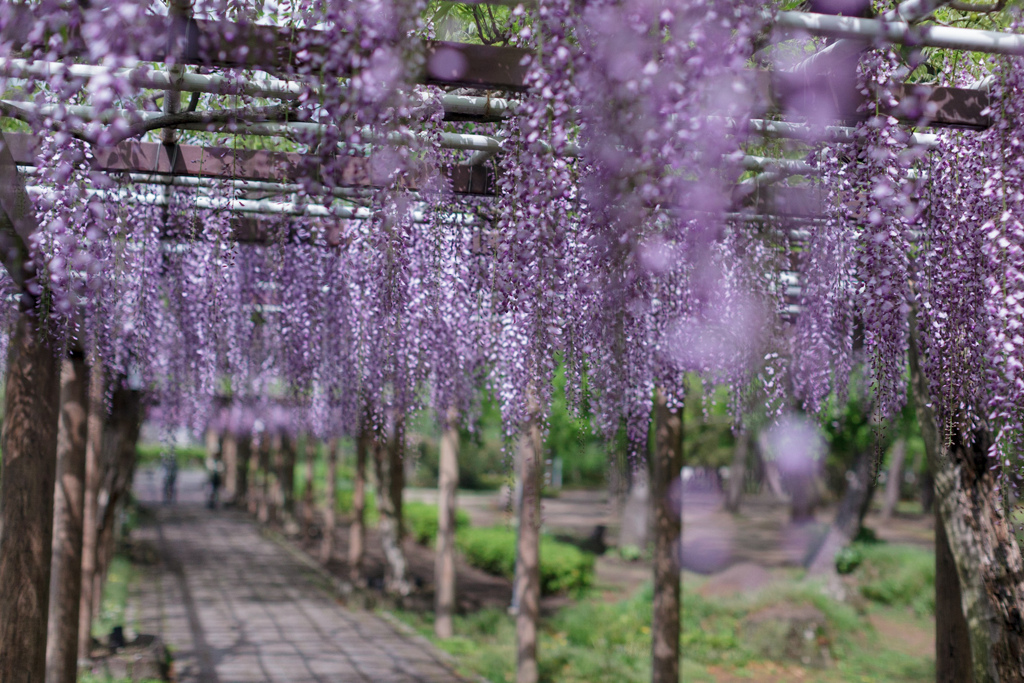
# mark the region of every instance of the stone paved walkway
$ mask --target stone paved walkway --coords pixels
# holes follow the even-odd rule
[[[157,502],[159,476],[141,472],[135,486],[136,495],[155,511],[154,519],[133,532],[133,537],[155,549],[156,562],[143,568],[132,589],[128,617],[129,627],[142,633],[159,634],[173,650],[177,680],[181,683],[329,683],[436,683],[461,681],[425,639],[408,636],[372,613],[345,609],[325,590],[320,575],[275,542],[263,537],[253,523],[241,513],[207,510],[203,505],[202,478],[185,472],[179,478],[179,503],[165,507]]]

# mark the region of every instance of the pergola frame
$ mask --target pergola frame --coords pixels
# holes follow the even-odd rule
[[[166,17],[142,16],[136,30],[154,39],[130,58],[164,64],[163,70],[129,72],[129,80],[138,87],[177,92],[248,95],[290,101],[305,85],[283,78],[299,69],[305,78],[318,73],[332,36],[325,32],[223,21],[197,20],[173,11]],[[815,76],[810,68],[754,74],[760,100],[783,107],[793,97],[819,97],[842,102],[835,112],[839,125],[824,129],[827,141],[849,141],[860,98],[850,92],[854,81],[850,63],[873,40],[1011,55],[1024,54],[1024,37],[961,29],[921,28],[914,25],[944,3],[931,0],[908,0],[880,20],[863,20],[793,12],[779,13],[774,19],[777,28],[842,39],[807,60],[832,65]],[[176,179],[193,186],[220,180],[239,190],[294,192],[318,157],[297,153],[179,144],[170,132],[158,144],[131,140],[96,150],[92,170],[128,175],[136,181],[174,187]],[[526,49],[428,41],[420,45],[426,66],[417,81],[426,85],[473,88],[503,95],[493,98],[450,94],[443,100],[446,121],[494,122],[514,113],[518,105],[504,95],[526,91]],[[39,139],[34,135],[6,133],[0,141],[0,257],[17,285],[32,275],[26,269],[27,244],[36,227],[20,168],[35,166]],[[743,158],[743,168],[763,172],[736,189],[733,198],[739,220],[781,215],[816,220],[822,213],[819,195],[812,187],[773,186],[768,193],[760,189],[788,175],[814,174],[812,165],[788,159],[768,159],[751,155]],[[930,126],[980,130],[989,127],[987,90],[905,85],[902,93],[927,103]],[[457,195],[493,197],[498,186],[493,167],[479,162],[503,151],[500,140],[483,136],[449,136],[450,147],[476,152],[468,163],[447,165],[442,170]],[[35,377],[50,351],[35,342],[23,315],[14,344],[28,361],[17,365],[8,384],[8,402],[22,400],[46,413],[39,385],[54,393],[55,377]],[[348,207],[311,209],[311,204],[230,199],[220,203],[202,198],[194,206],[250,214],[280,214],[339,220],[367,218],[366,210]],[[162,115],[169,117],[166,129],[229,125],[248,133],[289,135],[298,127],[271,120],[248,120],[241,112],[235,120],[186,120],[165,97]],[[60,65],[11,59],[0,62],[0,77],[44,77],[58,67],[79,78],[102,77],[104,66],[84,64]],[[11,7],[0,40],[30,56],[36,52],[35,18],[30,6]],[[33,555],[30,561],[0,563],[0,583],[21,584],[34,596],[43,595],[47,587],[38,585],[43,561]],[[54,450],[51,433],[22,419],[21,433],[4,434],[4,444],[30,453]],[[346,156],[341,185],[359,190],[380,186],[366,157]],[[183,72],[186,66],[259,69],[275,78],[249,81]],[[753,121],[750,128],[766,137],[804,137],[810,129],[797,121]],[[235,219],[234,240],[265,244],[273,239],[256,219]],[[80,36],[72,32],[47,56],[70,62],[89,54]],[[39,630],[12,635],[0,624],[0,641],[38,648]],[[910,144],[934,146],[935,137],[916,132]],[[41,538],[51,529],[46,517],[36,523]],[[52,500],[53,481],[40,482],[40,497],[49,492]],[[340,244],[338,232],[326,231],[328,246]],[[2,103],[6,115],[19,113],[17,103]],[[403,188],[417,190],[417,179],[404,179]],[[5,477],[29,478],[22,472],[5,471]],[[22,502],[3,499],[4,511]],[[153,204],[166,203],[166,196],[152,196]],[[330,187],[329,198],[346,194]],[[22,310],[31,309],[28,293]],[[31,574],[31,586],[19,576]],[[21,559],[32,554],[19,548]]]
[[[181,66],[256,68],[267,73],[286,73],[298,64],[295,47],[300,44],[307,48],[300,63],[305,73],[314,73],[330,37],[321,31],[184,17],[172,15],[140,17],[138,30],[166,38],[146,44],[177,45],[177,50],[148,48],[130,56],[146,61],[170,61],[174,69],[137,68],[126,71],[130,81],[138,87],[180,92],[253,95],[289,101],[299,96],[304,84],[283,78],[245,79],[181,72]],[[234,150],[216,147],[127,141],[112,149],[99,150],[93,168],[105,171],[287,183],[294,183],[307,160],[294,153]],[[866,47],[865,38],[1004,54],[1020,54],[1020,38],[969,29],[919,28],[911,24],[945,3],[932,0],[908,0],[883,21],[784,11],[775,16],[777,28],[845,39],[821,53],[858,53]],[[440,86],[466,86],[503,94],[525,90],[525,49],[429,41],[421,45],[428,68],[419,81]],[[930,126],[983,129],[989,126],[987,90],[908,85],[905,89],[931,104]],[[444,168],[455,194],[493,196],[496,186],[494,171],[481,163],[502,151],[500,139],[446,133],[441,147],[477,151],[469,162]],[[848,78],[835,78],[835,69],[811,83],[804,71],[755,73],[759,98],[782,105],[789,99],[818,89],[828,97],[851,85]],[[518,103],[505,97],[444,95],[445,121],[497,121],[514,113]],[[316,132],[320,124],[237,121],[179,123],[169,127],[193,130],[217,130],[269,136]],[[101,65],[50,63],[21,59],[0,60],[0,77],[43,76],[59,70],[83,79],[112,72]],[[755,186],[790,175],[813,173],[813,169],[802,162],[749,156],[742,161],[745,169],[766,171]],[[29,7],[17,7],[0,37],[31,55],[34,19]],[[807,128],[804,124],[782,121],[753,121],[752,129],[768,137],[800,137]],[[348,157],[342,184],[368,188],[374,184],[365,158]],[[31,166],[35,141],[30,136],[7,135],[17,164]],[[463,72],[446,74],[431,68],[431,60],[441,50],[460,55]],[[57,55],[66,60],[81,58],[88,50],[73,32],[62,44]],[[841,93],[847,108],[837,114],[848,124],[856,119],[856,101]],[[840,142],[850,137],[851,128],[835,125],[826,131],[827,138]],[[932,144],[932,137],[917,133],[911,144]],[[773,202],[785,207],[806,203],[787,198]],[[157,119],[159,114],[139,113],[134,120]],[[797,188],[778,188],[785,194],[802,194]],[[782,213],[808,214],[806,205],[796,212],[783,208]],[[235,55],[241,45],[250,46],[241,59]],[[405,185],[415,190],[414,180]]]

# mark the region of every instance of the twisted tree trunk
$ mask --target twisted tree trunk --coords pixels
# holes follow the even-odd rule
[[[654,590],[652,610],[652,683],[679,683],[680,611],[681,581],[680,547],[682,530],[681,517],[681,486],[677,484],[683,463],[682,440],[682,411],[672,411],[668,406],[664,390],[658,389],[655,398],[655,450],[650,462],[651,478],[651,496],[655,542],[653,563],[654,571]]]
[[[1004,515],[996,489],[996,476],[988,456],[992,438],[986,430],[977,430],[966,443],[959,435],[954,435],[941,462],[934,468],[936,500],[958,575],[970,644],[974,683],[1024,681],[1024,565],[1012,531]]]
[[[9,346],[2,439],[3,470],[0,479],[0,654],[0,681],[15,683],[35,683],[44,679],[46,663],[47,621],[49,602],[61,360],[36,330],[34,318],[23,312],[19,317]]]
[[[84,355],[73,354],[63,362],[61,381],[61,405],[58,433],[57,458],[57,483],[55,491],[52,571],[50,593],[46,680],[52,683],[75,683],[77,675],[78,636],[81,582],[83,524],[88,391],[87,371]]]
[[[452,407],[447,414],[441,438],[439,461],[438,490],[438,533],[436,541],[435,574],[435,634],[441,638],[450,638],[453,634],[453,614],[455,610],[456,573],[455,564],[455,528],[456,494],[459,476],[458,469],[459,433],[457,424],[458,412]]]

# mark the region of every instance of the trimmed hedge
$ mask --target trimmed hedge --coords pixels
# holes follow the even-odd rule
[[[570,544],[560,542],[549,536],[542,534],[540,545],[541,592],[547,594],[584,589],[592,584],[594,576],[594,556]],[[473,527],[460,530],[456,538],[457,546],[470,564],[490,573],[501,575],[513,580],[515,571],[516,539],[516,530],[503,527]]]
[[[404,502],[403,507],[403,518],[407,532],[419,545],[430,545],[435,541],[438,531],[438,506],[420,502]],[[461,509],[456,509],[455,520],[455,527],[457,531],[470,526],[470,519],[468,513]]]

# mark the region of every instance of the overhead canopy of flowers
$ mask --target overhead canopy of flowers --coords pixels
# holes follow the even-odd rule
[[[845,37],[810,59],[810,33],[837,35],[826,19],[744,0],[592,2],[548,1],[483,13],[466,9],[478,28],[430,5],[403,2],[155,3],[121,0],[71,9],[52,1],[0,7],[3,131],[33,202],[38,227],[29,246],[27,283],[9,272],[1,282],[8,321],[27,300],[60,348],[76,344],[159,398],[165,418],[200,429],[231,398],[286,397],[304,413],[294,421],[323,436],[354,432],[367,415],[382,419],[386,406],[473,412],[480,386],[488,383],[500,401],[509,431],[546,412],[557,363],[566,365],[570,395],[589,404],[601,429],[611,435],[624,424],[634,444],[646,441],[652,391],[659,386],[680,406],[686,372],[730,385],[737,417],[756,404],[776,416],[795,401],[814,411],[844,386],[855,361],[867,363],[879,415],[890,415],[904,403],[908,320],[914,312],[929,381],[950,430],[990,420],[1008,436],[1019,433],[1024,357],[1019,109],[1023,101],[1019,57],[967,60],[956,84],[929,80],[937,54],[919,48],[897,51]],[[974,129],[936,128],[936,89],[969,84],[988,104]],[[164,142],[169,168],[147,173],[148,142]],[[837,82],[854,89],[848,109],[825,111]],[[517,83],[482,81],[497,65],[521,74]],[[499,47],[437,42],[460,31]],[[920,19],[944,3],[916,3]],[[253,35],[276,37],[273,44],[252,43]]]

